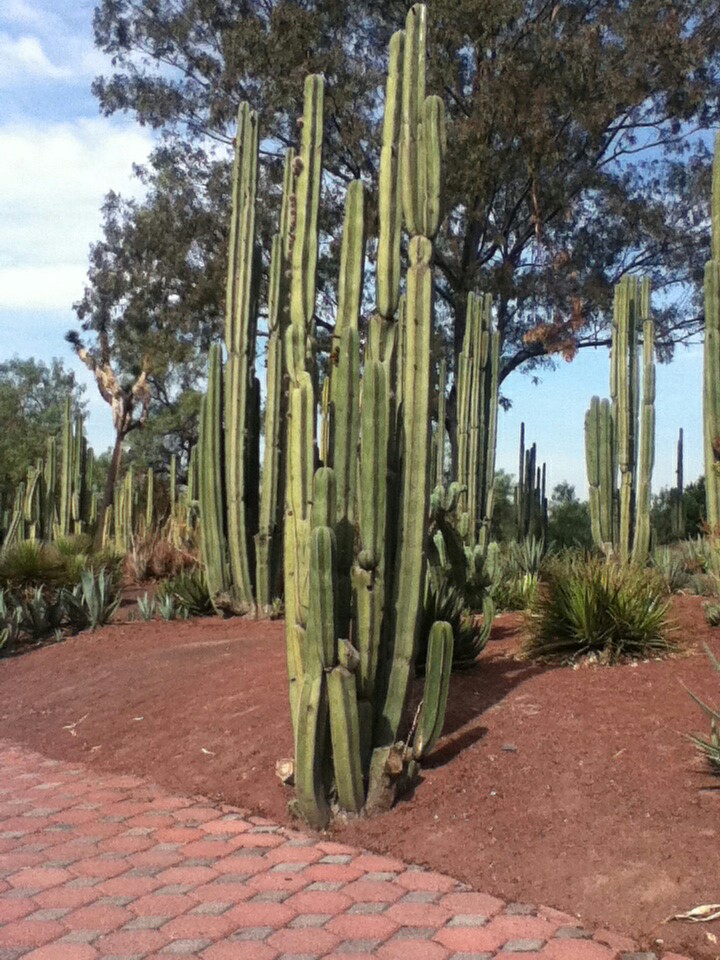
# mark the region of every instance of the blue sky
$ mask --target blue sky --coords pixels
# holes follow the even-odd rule
[[[74,321],[72,305],[82,294],[89,244],[99,237],[101,199],[110,188],[134,196],[141,190],[132,177],[132,163],[144,161],[151,147],[151,135],[128,118],[101,118],[89,88],[94,76],[108,69],[107,59],[93,47],[91,23],[94,4],[89,0],[0,0],[0,249],[0,360],[13,356],[63,357],[87,384],[90,404],[89,437],[98,451],[108,447],[111,437],[109,411],[62,338]],[[513,402],[512,410],[500,413],[497,466],[515,473],[520,420],[526,421],[528,441],[538,443],[540,459],[547,461],[550,486],[568,479],[584,497],[586,488],[583,441],[583,418],[591,396],[608,393],[608,353],[604,351],[582,351],[574,361],[542,374],[539,386],[517,372],[503,385],[504,392]],[[684,426],[686,439],[686,479],[694,479],[702,470],[701,405],[701,347],[680,348],[672,365],[658,367],[655,489],[672,483],[677,429]]]

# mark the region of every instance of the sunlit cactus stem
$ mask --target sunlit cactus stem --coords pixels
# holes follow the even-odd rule
[[[681,427],[679,430],[676,454],[676,484],[672,494],[672,534],[677,539],[684,539],[686,526],[686,515],[684,497],[684,432]]]
[[[720,133],[716,135],[712,182],[711,215],[711,259],[706,263],[704,279],[705,311],[704,375],[703,394],[703,421],[707,526],[714,534],[720,530]]]
[[[207,393],[202,402],[200,430],[198,448],[199,497],[201,516],[202,552],[209,592],[214,599],[226,596],[230,587],[230,574],[227,559],[227,548],[222,480],[223,446],[222,423],[223,397],[222,347],[218,344],[213,344],[210,349]]]

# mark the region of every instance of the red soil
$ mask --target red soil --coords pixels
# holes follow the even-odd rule
[[[699,647],[704,638],[720,653],[720,637],[706,626],[698,598],[677,598],[675,608],[680,637],[689,647],[685,657],[618,667],[550,668],[514,660],[522,622],[517,615],[500,616],[477,669],[454,676],[446,730],[413,794],[385,816],[336,828],[344,841],[388,853],[449,873],[484,891],[512,900],[541,903],[578,915],[587,925],[608,925],[638,938],[651,950],[655,940],[701,960],[720,958],[720,922],[691,926],[662,920],[699,904],[720,902],[720,791],[685,736],[708,725],[681,685],[718,703],[718,680]],[[0,663],[0,714],[2,735],[56,758],[147,776],[172,789],[226,800],[283,822],[289,793],[274,775],[275,760],[291,755],[282,624],[231,619],[165,623],[123,623]]]

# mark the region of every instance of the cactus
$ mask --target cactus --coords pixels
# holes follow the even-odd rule
[[[239,107],[234,168],[225,333],[227,355],[221,410],[207,397],[201,421],[199,449],[199,502],[203,533],[203,549],[209,574],[208,582],[218,608],[230,608],[235,612],[270,611],[278,574],[281,543],[277,535],[284,470],[281,459],[281,425],[285,409],[282,379],[282,360],[288,296],[286,276],[289,261],[292,224],[290,194],[293,184],[293,152],[287,153],[281,229],[273,241],[268,312],[268,399],[265,418],[265,445],[262,491],[260,495],[260,385],[255,373],[255,363],[261,254],[254,240],[258,145],[258,117],[245,102]],[[186,506],[189,525],[193,518],[194,482],[191,464]],[[225,483],[210,480],[211,472],[224,473]],[[216,351],[214,365],[222,366],[221,354]],[[206,523],[211,532],[205,537]]]
[[[499,331],[493,329],[491,317],[491,297],[469,293],[467,301],[466,324],[462,350],[458,358],[457,387],[458,432],[458,481],[466,489],[460,506],[466,515],[465,522],[468,546],[481,545],[485,551],[489,543],[493,509],[496,440],[498,408],[500,341]]]
[[[705,324],[703,406],[703,421],[707,525],[712,533],[716,533],[720,527],[720,132],[716,135],[712,182],[711,213],[711,258],[705,265],[704,285],[705,295]]]
[[[150,532],[153,528],[154,524],[154,472],[151,466],[147,471],[146,478],[146,496],[145,525],[146,531]],[[174,457],[173,462],[174,465]]]
[[[591,519],[594,541],[609,556],[615,556],[622,562],[645,562],[650,548],[650,499],[654,452],[655,413],[654,324],[650,309],[650,282],[627,276],[616,286],[611,347],[610,402],[593,397],[585,421],[586,462],[589,482]],[[639,334],[641,326],[643,338],[642,369],[642,386],[640,382]]]
[[[288,149],[285,156],[284,182],[279,232],[273,237],[271,251],[268,306],[267,397],[265,420],[265,440],[262,484],[259,511],[259,529],[256,538],[256,580],[257,604],[260,610],[269,610],[277,593],[279,572],[282,556],[282,514],[284,506],[282,498],[283,464],[281,453],[283,445],[282,425],[286,411],[285,395],[283,388],[283,354],[285,333],[289,320],[289,291],[288,280],[291,220],[290,206],[294,188],[294,149]]]
[[[672,517],[671,521],[673,537],[677,539],[685,539],[686,515],[684,496],[684,431],[680,427],[678,437],[676,459],[676,485],[671,494]]]
[[[62,537],[68,536],[71,531],[74,445],[71,403],[71,398],[67,397],[65,404],[62,435],[62,466],[60,486],[59,532]]]
[[[547,540],[548,508],[546,493],[546,464],[543,462],[541,469],[537,464],[537,449],[534,443],[529,449],[525,449],[525,424],[521,422],[518,483],[515,490],[516,533],[518,541],[530,538]]]
[[[392,36],[380,177],[380,220],[375,313],[370,321],[363,376],[359,377],[358,319],[363,265],[362,185],[351,184],[347,199],[338,313],[330,369],[327,458],[333,469],[321,467],[310,484],[314,462],[314,266],[317,254],[316,219],[322,83],[310,77],[306,85],[306,113],[297,189],[297,237],[293,255],[291,324],[286,343],[286,366],[290,384],[285,538],[286,634],[296,752],[295,775],[298,809],[311,825],[323,828],[331,815],[330,797],[347,813],[371,812],[388,807],[398,787],[413,771],[442,728],[452,650],[441,627],[434,634],[424,719],[411,727],[407,743],[399,744],[423,613],[431,472],[434,466],[431,451],[431,341],[433,321],[432,239],[439,226],[442,160],[445,141],[442,103],[425,95],[425,8],[417,5],[408,12],[406,31]],[[409,236],[407,292],[398,327],[400,264],[400,184]]]
[[[202,550],[209,590],[212,597],[226,596],[230,587],[230,576],[227,557],[227,546],[223,505],[221,465],[223,461],[222,432],[222,350],[219,344],[213,344],[210,350],[209,361],[208,389],[201,406],[201,422],[198,449],[199,497],[202,520],[201,526]]]

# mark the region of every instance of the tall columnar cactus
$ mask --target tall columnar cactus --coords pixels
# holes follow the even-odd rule
[[[315,304],[319,206],[322,175],[322,157],[324,82],[320,76],[309,76],[305,83],[301,151],[295,162],[294,225],[292,241],[290,299],[290,323],[285,335],[285,364],[288,376],[284,558],[285,611],[290,703],[294,725],[297,718],[296,708],[303,682],[305,635],[308,615],[311,512],[313,496],[313,474],[316,456],[316,437]]]
[[[231,583],[228,563],[222,476],[223,448],[222,414],[223,400],[222,347],[214,343],[210,349],[207,393],[202,401],[198,451],[199,497],[202,518],[201,527],[202,551],[208,588],[212,597],[227,596]]]
[[[712,183],[711,214],[711,258],[705,265],[705,332],[704,355],[703,419],[706,500],[706,516],[708,527],[716,534],[720,528],[720,133],[716,136]]]
[[[654,325],[650,309],[650,281],[627,276],[616,286],[611,347],[610,404],[594,396],[586,418],[586,458],[590,491],[590,505],[593,534],[596,544],[608,555],[616,556],[621,562],[645,562],[650,546],[650,494],[654,455],[655,410]],[[643,339],[642,362],[642,385],[640,379],[639,334]]]
[[[466,324],[462,350],[458,358],[457,383],[457,401],[458,481],[465,489],[461,504],[465,517],[466,538],[470,546],[480,545],[485,550],[489,543],[494,501],[494,483],[498,409],[500,338],[499,332],[493,328],[491,314],[492,299],[487,295],[479,297],[470,292],[467,299]]]
[[[208,394],[201,422],[199,453],[199,501],[203,535],[203,548],[210,588],[219,607],[245,612],[256,607],[265,613],[270,607],[278,569],[277,529],[282,475],[280,426],[284,412],[281,373],[287,294],[286,278],[293,222],[289,192],[293,185],[292,152],[286,164],[286,181],[280,232],[274,241],[271,262],[268,332],[268,400],[265,419],[266,436],[262,499],[260,495],[260,386],[255,370],[261,253],[255,242],[255,212],[258,158],[258,118],[245,102],[239,107],[234,170],[226,308],[225,339],[227,354],[220,411],[215,408],[218,389],[212,402]],[[218,348],[212,361],[222,374],[222,355]],[[208,480],[212,472],[225,477],[225,483]]]
[[[249,516],[257,509],[253,503],[259,493],[248,475],[253,455],[252,446],[258,442],[254,421],[255,396],[258,389],[254,370],[256,330],[257,288],[255,241],[255,204],[257,180],[258,130],[257,114],[244,102],[239,108],[235,156],[226,306],[225,339],[227,350],[224,397],[225,457],[228,544],[233,593],[240,607],[250,609],[254,603],[251,548],[254,532],[249,529]]]
[[[525,446],[525,424],[521,423],[518,482],[515,492],[515,506],[517,539],[522,540],[529,537],[547,539],[548,508],[546,493],[546,463],[538,467],[536,443],[527,450]]]
[[[411,772],[442,729],[452,651],[452,632],[448,625],[436,625],[429,648],[425,700],[407,743],[400,742],[423,605],[432,460],[430,428],[433,237],[439,225],[442,157],[445,141],[442,102],[425,94],[425,7],[415,6],[408,14],[405,36],[397,33],[392,39],[380,181],[380,232],[376,312],[371,320],[358,408],[356,329],[362,271],[361,186],[352,185],[348,198],[341,285],[344,289],[332,367],[329,457],[334,468],[320,467],[309,485],[314,453],[314,367],[308,322],[314,310],[314,277],[312,299],[299,296],[307,293],[307,263],[314,269],[314,255],[293,257],[292,321],[286,360],[290,384],[288,487],[286,519],[286,595],[292,598],[294,618],[286,623],[296,750],[295,777],[299,812],[315,827],[323,827],[331,815],[330,798],[336,796],[339,809],[354,813],[382,809],[391,802],[398,783]],[[350,507],[355,513],[359,541],[352,572],[356,620],[349,622],[341,581],[347,569],[340,535]],[[409,233],[407,295],[399,332],[395,315],[399,301],[399,183],[403,183],[405,218]],[[303,125],[303,155],[311,133],[319,156],[322,116],[315,112]],[[304,160],[298,177],[298,237],[308,190],[302,191],[302,178],[310,167],[319,185],[319,170]],[[359,422],[359,460],[357,478],[340,476],[356,448],[355,433]],[[312,78],[305,89],[311,96],[319,87]],[[350,486],[357,481],[356,504],[351,504]],[[401,341],[404,361],[398,364],[396,345]],[[398,385],[402,391],[402,407],[395,405]],[[400,140],[401,172],[397,163],[397,145]],[[308,406],[299,407],[306,389]]]
[[[436,432],[434,437],[435,465],[433,479],[433,487],[443,483],[444,475],[446,440],[446,403],[447,365],[445,359],[441,359],[439,365],[438,395],[437,408],[437,423]]]
[[[71,400],[69,396],[65,403],[62,434],[62,464],[60,486],[59,530],[60,536],[65,537],[71,533],[74,447],[73,426]]]
[[[288,324],[289,267],[291,248],[291,199],[294,187],[294,149],[290,148],[285,155],[284,181],[279,230],[272,240],[268,298],[267,395],[264,430],[265,437],[263,471],[259,510],[259,529],[256,538],[256,588],[258,609],[269,610],[273,599],[278,594],[278,577],[282,556],[282,472],[283,422],[286,411],[285,394],[283,387],[283,351],[285,334]]]
[[[684,498],[684,432],[681,427],[679,430],[676,454],[676,484],[671,497],[672,509],[672,535],[677,539],[685,538],[686,514]]]

